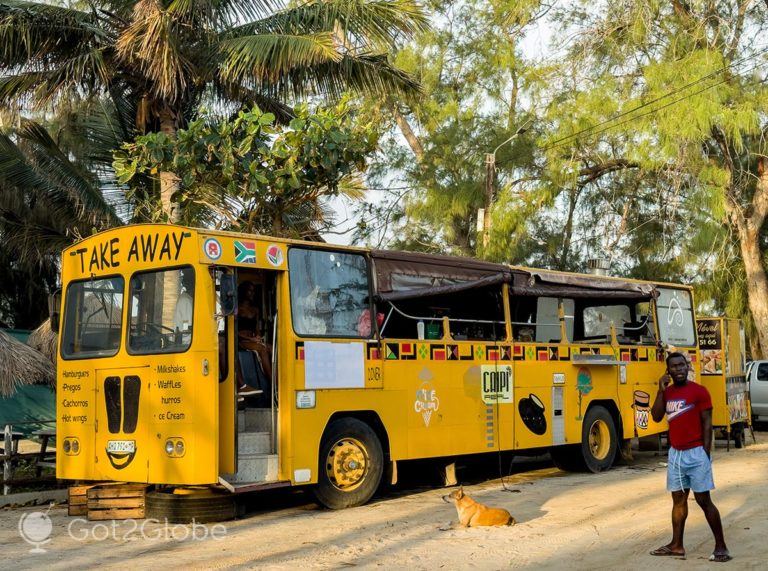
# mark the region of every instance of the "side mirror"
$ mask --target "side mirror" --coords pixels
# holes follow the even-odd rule
[[[222,315],[232,315],[235,313],[237,305],[235,276],[232,274],[226,274],[222,273],[220,276],[220,307]]]
[[[48,305],[50,321],[51,330],[58,333],[60,324],[61,298],[61,290],[58,290],[48,296]]]

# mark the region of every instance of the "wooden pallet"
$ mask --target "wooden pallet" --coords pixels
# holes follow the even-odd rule
[[[87,516],[88,511],[87,506],[87,490],[97,484],[89,484],[87,485],[80,485],[70,486],[68,490],[68,516]]]
[[[143,519],[145,515],[145,504],[147,485],[134,483],[111,483],[93,486],[86,491],[87,499],[87,518],[91,521],[130,519]]]
[[[145,517],[145,497],[148,486],[144,484],[117,482],[99,482],[73,486],[69,487],[68,516],[86,516],[88,520],[141,519]]]

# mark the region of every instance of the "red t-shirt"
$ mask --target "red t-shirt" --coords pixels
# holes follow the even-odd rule
[[[673,382],[665,390],[664,395],[666,406],[666,416],[669,423],[669,440],[672,447],[678,450],[686,450],[703,445],[701,412],[713,408],[711,398],[707,389],[701,385],[693,382],[687,382],[683,387],[676,387]]]

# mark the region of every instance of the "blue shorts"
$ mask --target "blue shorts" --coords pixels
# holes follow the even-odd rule
[[[680,451],[674,448],[669,448],[667,478],[667,489],[671,492],[690,489],[697,493],[710,491],[715,488],[713,478],[711,461],[702,446]]]

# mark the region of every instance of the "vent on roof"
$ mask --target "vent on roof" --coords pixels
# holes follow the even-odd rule
[[[609,260],[602,258],[595,258],[587,260],[588,272],[589,274],[605,276],[609,275],[610,265]]]

